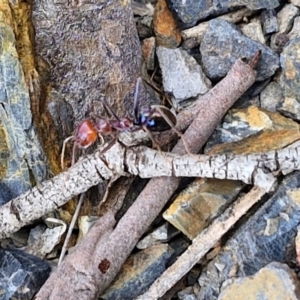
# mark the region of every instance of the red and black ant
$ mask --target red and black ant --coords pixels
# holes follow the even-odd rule
[[[75,164],[75,153],[77,148],[85,149],[94,144],[99,135],[103,144],[104,142],[103,136],[112,135],[116,139],[118,132],[133,132],[139,130],[143,130],[148,133],[154,145],[155,145],[159,148],[149,131],[164,131],[175,127],[177,122],[176,117],[168,108],[158,105],[153,105],[147,109],[139,110],[139,104],[138,97],[140,84],[142,79],[138,77],[136,85],[134,100],[134,119],[133,121],[128,118],[119,118],[104,99],[102,101],[104,108],[115,118],[108,120],[100,117],[96,115],[92,115],[95,117],[95,122],[91,119],[83,120],[77,127],[74,134],[64,140],[61,157],[61,166],[63,170],[64,155],[66,144],[70,141],[74,142],[73,147],[71,164]]]

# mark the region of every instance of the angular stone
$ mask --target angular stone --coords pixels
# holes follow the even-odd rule
[[[153,19],[153,24],[156,40],[157,45],[163,46],[169,48],[174,48],[178,47],[181,41],[181,36],[179,31],[175,20],[170,10],[169,9],[165,0],[158,0],[157,5],[156,3]]]
[[[211,154],[224,153],[230,153],[243,154],[264,152],[282,148],[290,144],[299,139],[300,132],[299,125],[294,121],[276,112],[272,112],[252,106],[245,109],[233,109],[226,115],[222,124],[215,131],[207,143],[205,151]]]
[[[51,269],[48,263],[34,256],[19,250],[8,250],[0,249],[0,283],[1,299],[9,299],[30,300],[39,290],[49,276]]]
[[[299,38],[300,36],[300,17],[296,17],[294,20],[292,29],[288,34],[289,39],[291,40],[297,38]]]
[[[30,233],[27,246],[23,249],[28,253],[43,259],[50,253],[54,250],[54,247],[60,243],[62,235],[66,232],[66,225],[64,226],[59,225],[52,228],[47,228],[45,225],[41,224],[31,230]]]
[[[262,21],[263,25],[263,30],[265,34],[268,34],[276,32],[279,30],[279,26],[278,21],[276,15],[276,13],[274,9],[265,9],[261,14]]]
[[[22,68],[16,48],[16,42],[13,29],[1,20],[0,21],[0,88],[0,97],[1,101],[0,114],[0,147],[1,151],[0,160],[0,206],[23,193],[32,187],[33,180],[38,183],[46,179],[49,174],[45,156],[37,135],[32,123],[32,118],[29,93]]]
[[[300,171],[286,176],[274,195],[253,215],[251,216],[245,224],[238,229],[228,241],[217,257],[210,262],[200,276],[198,281],[201,287],[200,292],[197,296],[197,299],[208,299],[213,300],[218,299],[221,286],[224,281],[233,277],[239,277],[250,276],[254,274],[267,264],[276,261],[284,263],[291,261],[295,253],[289,250],[294,244],[294,239],[297,230],[296,228],[300,221]],[[216,266],[222,266],[222,272]],[[269,226],[272,222],[272,227]]]
[[[170,49],[162,47],[157,47],[157,54],[163,77],[163,84],[165,92],[169,93],[174,96],[175,106],[183,100],[193,97],[195,97],[200,94],[204,94],[208,91],[211,86],[211,82],[207,79],[200,66],[193,57],[189,55],[186,51],[179,49]]]
[[[284,50],[281,55],[280,60],[281,65],[282,69],[282,75],[279,82],[282,88],[284,97],[282,103],[280,103],[280,109],[283,113],[296,119],[296,120],[300,120],[299,110],[300,96],[300,68],[298,62],[299,58],[300,46],[300,37],[292,40],[285,46]]]
[[[299,15],[299,13],[300,13],[298,8],[291,4],[286,4],[280,11],[277,15],[279,24],[279,33],[287,33],[291,30],[295,17]]]
[[[186,29],[180,32],[184,41],[182,47],[185,49],[190,49],[199,45],[200,45],[206,30],[207,30],[209,22],[201,22],[200,24],[191,28]],[[242,22],[245,18],[249,17],[253,12],[246,8],[242,8],[235,11],[219,16],[218,19],[222,19],[235,24],[238,23]]]
[[[279,84],[273,81],[272,80],[265,88],[261,93],[260,96],[260,101],[261,107],[267,110],[275,112],[277,111],[277,106],[280,102],[282,98],[282,92],[281,88]]]
[[[237,181],[212,179],[199,179],[194,182],[179,195],[167,210],[163,213],[163,217],[175,227],[186,235],[191,240],[197,236],[209,223],[235,200],[243,185]]]
[[[171,238],[178,234],[178,231],[172,226],[168,223],[166,223],[154,230],[149,234],[145,236],[142,240],[140,240],[136,246],[139,249],[145,249],[151,246],[158,244],[169,241]]]
[[[223,285],[225,286],[217,300],[238,300],[243,299],[246,294],[248,300],[263,299],[269,300],[278,299],[298,300],[300,296],[300,284],[294,271],[285,264],[274,262],[261,269],[255,274],[251,276],[243,278],[231,279],[227,280]]]
[[[161,275],[166,268],[166,264],[173,251],[168,245],[164,244],[156,245],[149,248],[129,257],[113,282],[101,297],[106,300],[114,300],[118,299],[127,300],[135,299],[139,295],[146,291],[153,281]]]
[[[200,52],[202,56],[202,62],[205,74],[211,79],[217,80],[225,76],[237,59],[244,57],[251,58],[258,50],[262,50],[262,55],[257,67],[257,81],[262,81],[272,76],[279,67],[279,56],[273,51],[259,43],[248,38],[241,34],[237,29],[237,27],[223,20],[211,20],[208,29],[206,32],[200,47]]]
[[[279,5],[279,1],[275,0],[267,0],[249,1],[245,0],[211,1],[206,1],[190,0],[186,1],[176,0],[170,0],[173,9],[177,14],[183,23],[194,24],[198,21],[205,19],[209,17],[218,16],[223,14],[237,9],[241,7],[246,7],[252,10],[257,10],[266,8],[271,9],[275,8]]]
[[[266,43],[264,35],[262,29],[261,23],[259,19],[257,18],[254,19],[250,21],[252,22],[245,24],[240,27],[244,35],[253,40],[262,43],[260,44],[264,44]]]

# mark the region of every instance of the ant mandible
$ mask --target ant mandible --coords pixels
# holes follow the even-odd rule
[[[120,118],[115,114],[113,110],[103,98],[102,101],[104,108],[115,118],[108,120],[93,114],[96,120],[95,122],[91,119],[83,120],[77,127],[74,134],[64,140],[62,149],[61,160],[61,167],[63,170],[64,158],[64,154],[66,145],[69,141],[73,141],[71,166],[75,163],[76,148],[85,149],[93,145],[99,136],[103,145],[104,141],[103,136],[112,135],[116,140],[117,132],[133,132],[139,130],[145,130],[149,135],[153,144],[159,148],[149,131],[164,131],[175,127],[177,122],[176,117],[168,108],[158,105],[154,105],[146,109],[140,110],[138,97],[140,85],[143,79],[138,78],[136,84],[134,100],[134,119],[133,121],[128,118]]]

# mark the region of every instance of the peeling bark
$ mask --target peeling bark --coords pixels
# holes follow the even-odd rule
[[[122,176],[138,175],[142,178],[161,177],[195,177],[240,180],[247,184],[252,184],[269,191],[276,185],[276,177],[279,173],[286,174],[300,169],[300,143],[299,141],[283,149],[269,152],[245,155],[231,155],[227,154],[211,156],[205,155],[193,156],[162,153],[146,147],[135,147],[128,149],[117,143],[104,154],[100,155],[101,149],[83,159],[67,171],[36,187],[8,203],[0,207],[0,223],[1,229],[0,238],[8,237],[12,233],[65,203],[74,196],[84,192],[94,185],[106,180]]]

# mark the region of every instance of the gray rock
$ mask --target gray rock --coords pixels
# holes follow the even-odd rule
[[[30,300],[37,292],[49,276],[51,270],[48,263],[34,256],[18,250],[8,250],[0,249],[0,286],[1,294],[0,299],[3,300],[17,299],[24,300]]]
[[[49,174],[48,172],[46,158],[32,123],[32,118],[29,93],[25,80],[22,66],[18,59],[18,55],[15,46],[16,42],[12,28],[1,21],[0,26],[0,93],[1,104],[0,111],[0,147],[1,151],[0,160],[0,205],[4,204],[13,198],[17,197],[32,187],[32,182],[35,181],[39,183],[47,178]]]
[[[278,31],[279,30],[279,26],[275,11],[274,9],[266,9],[261,13],[261,17],[263,25],[263,28],[264,34],[270,34]]]
[[[191,287],[187,287],[187,288],[179,292],[178,293],[177,295],[180,300],[197,300],[197,298],[193,291],[193,288]]]
[[[250,23],[246,24],[244,24],[240,27],[243,34],[251,39],[261,43],[261,44],[265,44],[266,43],[264,35],[262,30],[261,21],[257,18],[253,18]]]
[[[285,264],[274,262],[259,270],[255,275],[249,277],[228,279],[225,283],[218,300],[240,300],[242,295],[249,295],[253,299],[264,299],[266,300],[281,299],[298,300],[300,295],[299,292],[300,288],[300,284],[294,271]]]
[[[288,34],[289,39],[292,40],[292,39],[300,37],[300,17],[296,17],[294,20],[293,24],[293,28],[292,29]]]
[[[183,100],[193,97],[195,97],[200,94],[204,94],[208,91],[211,86],[211,82],[207,79],[200,66],[193,57],[189,55],[186,51],[179,49],[170,49],[163,47],[157,47],[157,54],[163,77],[163,83],[165,92],[172,94],[177,105]]]
[[[293,248],[295,236],[297,232],[297,226],[300,221],[300,208],[298,200],[298,192],[300,184],[300,171],[286,177],[281,184],[276,192],[253,216],[249,218],[248,222],[239,228],[237,232],[228,241],[225,248],[221,251],[217,257],[210,262],[200,276],[198,281],[201,287],[200,292],[197,296],[197,299],[208,299],[212,300],[217,299],[220,292],[220,288],[223,282],[228,279],[234,277],[238,277],[249,276],[254,274],[268,263],[276,261],[285,263],[291,261],[295,256],[294,251],[288,250]]]
[[[269,9],[276,8],[280,3],[276,0],[260,0],[256,1],[238,0],[232,0],[224,1],[218,0],[212,1],[208,1],[190,0],[186,1],[174,0],[170,0],[171,5],[174,11],[175,11],[182,22],[190,24],[194,24],[198,21],[202,20],[208,17],[217,16],[221,15],[230,11],[236,10],[241,7],[246,7],[252,10],[257,10],[265,8]]]
[[[280,57],[280,61],[282,69],[282,75],[280,79],[279,83],[282,88],[283,92],[283,97],[282,101],[279,105],[278,109],[285,114],[295,119],[300,120],[300,69],[298,61],[300,48],[300,38],[296,38],[287,43]]]
[[[139,295],[146,291],[153,281],[161,275],[166,268],[165,266],[173,251],[168,245],[164,244],[156,245],[149,248],[129,257],[122,268],[114,281],[101,297],[102,299],[109,300],[128,300],[135,299]]]
[[[166,222],[161,226],[160,226],[154,230],[149,234],[139,241],[139,243],[135,246],[139,249],[145,249],[151,246],[162,243],[162,242],[166,242],[168,241],[179,233],[179,231],[175,229],[172,225]]]
[[[293,5],[292,4],[288,4],[283,7],[283,9],[277,14],[279,25],[279,33],[287,33],[291,30],[295,17],[299,15],[299,9]]]
[[[260,101],[261,107],[270,111],[274,111],[275,113],[277,105],[282,101],[282,91],[280,86],[278,83],[271,81],[261,93],[260,96]]]
[[[200,46],[200,50],[202,57],[202,61],[204,72],[211,79],[216,80],[225,76],[237,59],[245,57],[250,58],[259,50],[262,50],[262,55],[257,66],[257,81],[261,81],[272,76],[279,67],[279,56],[273,51],[259,43],[248,38],[241,34],[237,27],[227,21],[221,20],[213,20],[209,22],[209,26],[204,36],[203,41]]]

